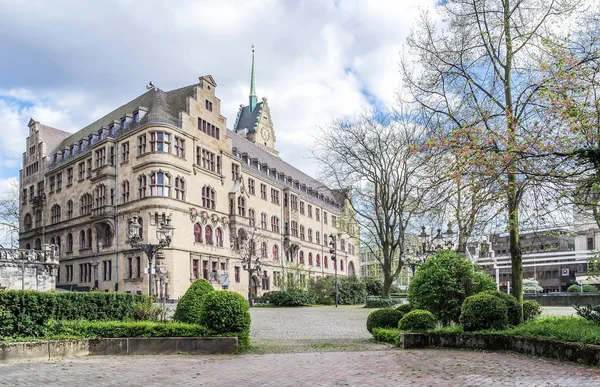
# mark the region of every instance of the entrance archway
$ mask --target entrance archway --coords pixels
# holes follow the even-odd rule
[[[348,264],[348,276],[354,276],[356,275],[355,270],[354,264],[351,260]]]

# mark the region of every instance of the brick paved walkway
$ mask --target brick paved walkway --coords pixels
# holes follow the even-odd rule
[[[91,357],[51,363],[0,365],[0,386],[89,387],[112,386],[241,386],[362,386],[505,386],[600,386],[600,370],[573,364],[542,360],[516,354],[435,349],[417,350],[396,350],[387,351],[331,352],[228,356],[205,356]]]

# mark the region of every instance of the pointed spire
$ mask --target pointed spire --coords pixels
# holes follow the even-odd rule
[[[249,100],[249,111],[252,112],[256,107],[257,103],[257,99],[255,87],[255,82],[254,61],[254,45],[252,45],[252,59],[251,80],[251,84]]]

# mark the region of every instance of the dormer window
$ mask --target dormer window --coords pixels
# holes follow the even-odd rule
[[[139,122],[139,111],[135,111],[137,112],[134,112],[133,117],[133,122],[134,124]]]
[[[127,123],[126,118],[122,118],[121,121],[121,127],[123,128],[127,128]]]

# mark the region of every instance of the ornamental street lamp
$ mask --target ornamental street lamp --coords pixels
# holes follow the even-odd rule
[[[427,234],[425,226],[421,227],[422,232],[418,236],[421,242],[421,251],[417,252],[418,255],[422,255],[426,257],[429,255],[434,253],[439,250],[452,248],[453,244],[453,239],[455,232],[451,228],[451,223],[448,223],[448,230],[443,233],[439,227],[436,231],[436,235],[431,238],[429,234]]]
[[[338,294],[338,289],[337,268],[336,246],[336,238],[334,235],[330,235],[331,240],[329,244],[330,248],[331,259],[334,264],[335,274],[335,303],[336,309],[338,306],[339,299]]]
[[[171,224],[171,220],[170,216],[166,218],[165,223],[161,223],[159,227],[156,230],[156,236],[159,244],[141,243],[142,238],[140,234],[141,226],[138,221],[138,216],[134,216],[128,220],[127,229],[127,235],[128,241],[133,248],[141,249],[147,255],[149,267],[148,266],[149,282],[149,295],[153,296],[153,282],[154,262],[157,252],[164,248],[169,246],[172,240],[174,228]]]

